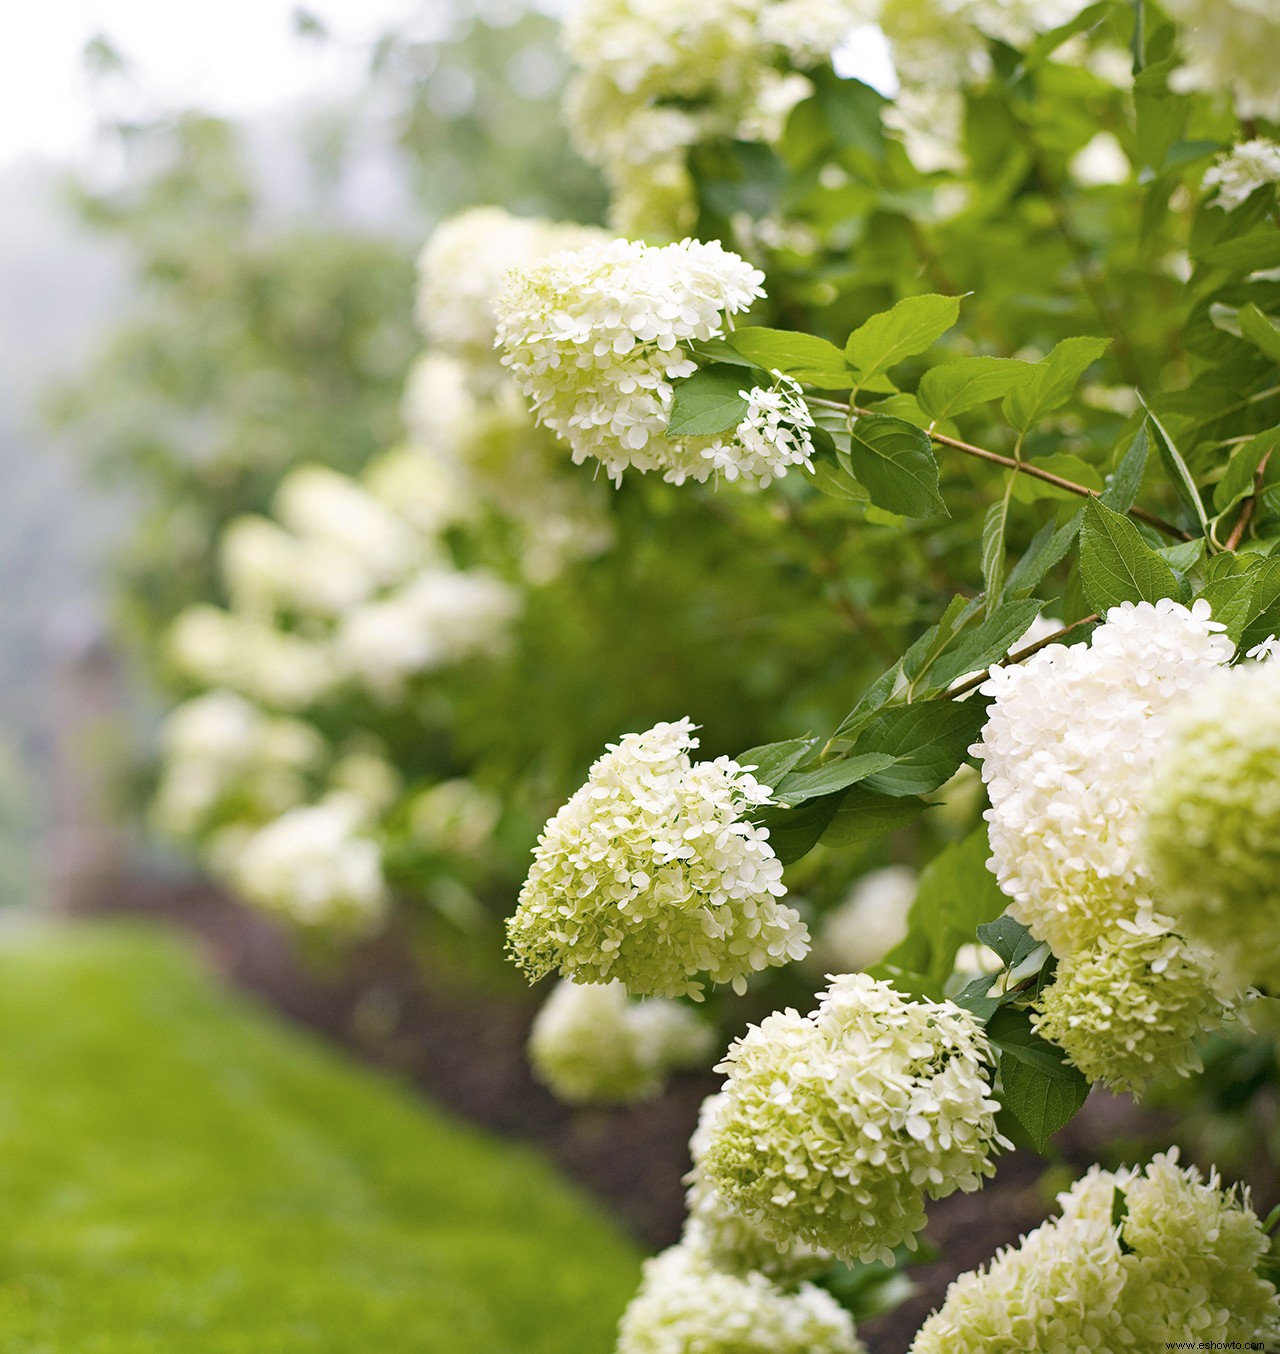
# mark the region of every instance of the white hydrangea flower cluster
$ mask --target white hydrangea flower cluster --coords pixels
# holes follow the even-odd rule
[[[918,882],[915,872],[907,866],[892,866],[870,872],[857,881],[845,901],[824,918],[815,946],[816,955],[830,970],[840,972],[864,970],[883,959],[908,934],[907,914],[915,896]]]
[[[1280,662],[1246,663],[1216,674],[1171,711],[1169,741],[1156,762],[1146,803],[1146,860],[1163,899],[1186,932],[1209,947],[1240,985],[1274,985],[1280,970]]]
[[[989,1065],[991,1054],[983,1030],[971,1013],[953,1004],[906,1000],[890,986],[861,973],[835,977],[812,1014],[804,1017],[791,1009],[771,1014],[732,1045],[719,1069],[727,1074],[724,1106],[717,1117],[702,1163],[703,1172],[729,1205],[759,1223],[768,1236],[785,1243],[798,1240],[849,1261],[878,1259],[892,1264],[894,1246],[913,1240],[925,1222],[924,1200],[976,1189],[995,1170],[990,1156],[1007,1142],[996,1132]]]
[[[758,1272],[740,1276],[713,1269],[697,1251],[683,1244],[671,1248],[645,1263],[643,1285],[628,1307],[620,1324],[617,1354],[767,1354],[864,1354],[849,1313],[826,1291],[806,1283],[789,1293],[777,1288]]]
[[[360,833],[360,815],[346,796],[336,796],[315,804],[291,809],[247,838],[227,861],[231,884],[251,903],[301,925],[360,931],[375,928],[384,918],[389,901],[382,873],[381,852],[376,842]]]
[[[211,828],[229,804],[267,818],[294,806],[306,797],[309,779],[322,765],[328,752],[323,738],[311,725],[287,717],[271,716],[230,691],[212,690],[185,702],[169,713],[160,729],[161,772],[150,818],[159,831],[178,839],[192,839]]]
[[[791,466],[802,465],[812,472],[814,449],[811,431],[816,425],[798,382],[775,371],[775,387],[768,390],[758,387],[738,392],[748,403],[748,410],[728,441],[718,437],[703,451],[704,458],[710,465],[706,474],[693,473],[693,478],[702,479],[717,471],[731,482],[739,479],[766,488],[775,477],[783,477]]]
[[[1187,1340],[1207,1348],[1280,1336],[1280,1296],[1255,1270],[1268,1242],[1245,1196],[1222,1189],[1216,1174],[1204,1181],[1195,1169],[1179,1170],[1176,1149],[1156,1157],[1144,1170],[1103,1171],[1096,1166],[1058,1200],[1062,1213],[1027,1235],[1018,1247],[1000,1251],[988,1268],[963,1274],[950,1286],[943,1306],[920,1328],[910,1354],[989,1354],[998,1350],[1035,1350],[1039,1354],[1076,1354],[1082,1350],[1158,1350]]]
[[[1204,175],[1203,186],[1206,190],[1217,189],[1214,204],[1228,212],[1236,210],[1258,189],[1269,184],[1280,185],[1280,144],[1266,138],[1254,138],[1234,146],[1231,151],[1220,157]]]
[[[527,266],[552,253],[607,241],[609,237],[599,228],[514,215],[494,206],[471,208],[443,222],[433,232],[418,258],[419,282],[417,309],[418,324],[434,351],[459,359],[474,382],[487,387],[502,377],[494,352],[496,334],[493,301],[508,270]]]
[[[693,1167],[685,1177],[687,1213],[682,1244],[704,1256],[713,1268],[741,1276],[754,1271],[785,1287],[829,1267],[833,1260],[831,1253],[793,1238],[778,1242],[756,1220],[731,1206],[709,1178],[702,1165],[722,1116],[728,1112],[729,1100],[723,1092],[707,1097],[700,1108],[698,1125],[689,1143]]]
[[[1055,984],[1044,993],[1041,1031],[1061,1044],[1078,1067],[1114,1086],[1137,1090],[1158,1065],[1185,1071],[1197,1066],[1189,1038],[1220,1021],[1227,1010],[1210,954],[1182,939],[1154,891],[1144,857],[1144,803],[1154,756],[1164,734],[1170,707],[1233,657],[1233,646],[1203,600],[1190,609],[1168,599],[1113,608],[1085,646],[1049,645],[1024,663],[995,668],[981,690],[995,698],[980,742],[971,750],[980,757],[990,797],[991,866],[1012,903],[1009,911],[1061,960]]]
[[[614,193],[613,225],[627,235],[678,235],[693,226],[693,188],[683,159],[687,148],[703,140],[720,137],[774,142],[780,135],[789,111],[812,92],[810,82],[787,66],[811,66],[824,62],[852,26],[873,16],[869,0],[712,0],[697,6],[675,0],[580,0],[565,25],[565,43],[578,72],[566,95],[566,111],[576,146],[586,159],[602,167]]]
[[[347,613],[338,624],[332,644],[341,671],[354,676],[378,701],[389,702],[402,698],[408,679],[474,658],[500,652],[521,609],[521,598],[515,589],[485,569],[460,570],[442,566],[421,573],[396,590]]]
[[[1224,91],[1232,92],[1236,114],[1243,119],[1261,118],[1280,122],[1280,85],[1275,78],[1274,54],[1280,39],[1280,14],[1272,0],[1164,0],[1164,8],[1170,17],[1183,26],[1180,36],[1183,65],[1173,72],[1169,82],[1174,89],[1219,95]]]
[[[511,277],[498,301],[499,331],[507,362],[541,422],[568,441],[576,464],[595,457],[618,482],[625,468],[660,471],[669,482],[704,481],[719,469],[750,481],[778,474],[788,465],[808,462],[812,422],[791,383],[772,392],[752,391],[743,430],[748,440],[707,437],[669,438],[664,435],[673,404],[673,381],[692,375],[697,367],[682,344],[720,336],[728,319],[762,296],[763,274],[716,242],[685,241],[660,248],[620,239],[609,244],[557,254]],[[768,445],[771,428],[779,440]]]
[[[593,764],[587,782],[546,825],[534,853],[534,863],[508,925],[509,946],[516,960],[534,980],[554,970],[578,982],[622,981],[634,995],[701,996],[700,974],[743,991],[749,973],[805,956],[809,932],[794,909],[783,904],[782,868],[763,830],[743,815],[770,800],[770,790],[729,757],[693,765],[688,754],[698,745],[688,718],[624,737]]]
[[[682,1004],[662,999],[632,1000],[621,983],[581,984],[561,980],[540,1010],[531,1029],[528,1050],[534,1072],[559,1098],[571,1103],[601,1102],[623,1104],[647,1100],[660,1093],[670,1072],[692,1068],[710,1060],[715,1038],[713,1029]]]

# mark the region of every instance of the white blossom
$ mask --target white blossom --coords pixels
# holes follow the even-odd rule
[[[705,452],[716,438],[666,438],[675,380],[692,375],[697,367],[683,344],[720,336],[729,317],[747,308],[762,292],[763,274],[715,242],[686,241],[659,248],[617,239],[610,244],[557,254],[512,276],[498,303],[499,335],[506,349],[505,359],[541,421],[569,442],[576,464],[595,457],[617,481],[626,467],[660,471],[671,482],[710,477],[714,468]]]
[[[833,971],[863,970],[883,959],[907,934],[907,915],[917,889],[917,876],[910,867],[891,866],[870,872],[857,881],[846,899],[824,919],[815,946],[816,955]]]
[[[1201,91],[1214,95],[1230,90],[1237,115],[1243,119],[1263,118],[1273,121],[1280,120],[1280,86],[1275,77],[1275,53],[1280,37],[1280,13],[1272,0],[1165,0],[1164,7],[1170,17],[1182,26],[1179,34],[1183,64],[1170,75],[1170,86],[1181,91]]]
[[[795,910],[783,904],[782,868],[763,830],[744,815],[770,799],[770,791],[729,757],[694,765],[688,755],[697,745],[691,721],[684,719],[621,738],[592,767],[587,782],[547,824],[507,931],[512,954],[534,979],[554,970],[581,983],[620,979],[634,995],[700,995],[699,974],[744,991],[748,973],[803,957],[808,948],[808,932]]]
[[[661,1092],[668,1074],[710,1061],[715,1032],[684,1005],[661,998],[640,1001],[630,998],[621,983],[581,984],[560,980],[534,1020],[529,1039],[529,1055],[534,1072],[559,1098],[573,1103],[596,1102],[629,1103],[649,1099]]]
[[[802,1017],[791,1009],[771,1014],[732,1045],[719,1069],[727,1074],[724,1106],[717,1114],[701,1168],[729,1204],[758,1223],[776,1242],[801,1243],[827,1250],[846,1261],[878,1259],[892,1264],[894,1246],[913,1243],[925,1220],[924,1197],[942,1198],[958,1189],[973,1191],[995,1170],[990,1156],[1005,1142],[995,1129],[988,1043],[973,1014],[949,1002],[910,1001],[863,973],[834,977],[811,1015]]]
[[[1205,174],[1203,181],[1204,189],[1217,189],[1214,204],[1227,211],[1233,211],[1243,204],[1256,190],[1269,184],[1280,185],[1280,144],[1265,138],[1254,138],[1234,146],[1231,151],[1220,157]]]
[[[755,1272],[742,1277],[714,1270],[697,1250],[680,1244],[645,1262],[643,1286],[626,1310],[619,1328],[618,1354],[864,1354],[850,1315],[828,1292],[806,1283],[786,1293]]]

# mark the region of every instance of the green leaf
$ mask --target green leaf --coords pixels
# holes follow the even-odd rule
[[[1101,616],[1110,607],[1123,602],[1157,601],[1165,597],[1177,597],[1180,590],[1172,569],[1143,539],[1135,525],[1126,517],[1113,511],[1094,498],[1086,503],[1081,542],[1081,573],[1085,596],[1091,609]]]
[[[804,333],[760,327],[749,327],[734,331],[726,336],[726,342],[752,363],[768,371],[779,371],[797,380],[829,389],[842,389],[852,384],[852,376],[839,349],[825,339]]]
[[[846,788],[890,767],[896,759],[889,754],[870,753],[840,758],[810,771],[793,772],[785,777],[775,788],[775,799],[782,804],[794,806],[802,802]]]
[[[1006,656],[1010,648],[1029,628],[1044,603],[1033,598],[1004,603],[995,609],[976,629],[966,633],[956,648],[937,661],[930,674],[932,682],[939,686],[945,686],[960,676],[986,668],[992,663]]]
[[[1085,1077],[1066,1061],[1063,1051],[1031,1030],[1029,1015],[1025,1009],[1003,1006],[992,1017],[987,1027],[988,1038],[998,1052],[1004,1104],[1026,1130],[1038,1151],[1043,1151],[1050,1137],[1069,1122],[1087,1098],[1090,1086]]]
[[[1280,429],[1273,429],[1257,435],[1233,448],[1225,472],[1214,490],[1213,503],[1216,512],[1220,515],[1229,511],[1245,498],[1253,494],[1256,471],[1264,457],[1275,452],[1280,445]]]
[[[1103,490],[1103,480],[1095,468],[1074,454],[1058,452],[1036,458],[1031,465],[1096,492]],[[1014,472],[1013,496],[1021,503],[1032,504],[1044,499],[1066,502],[1079,501],[1080,495],[1031,475]]]
[[[854,786],[843,796],[821,838],[825,846],[842,847],[861,843],[913,822],[930,806],[921,798],[910,796],[891,796],[869,789],[863,783]]]
[[[1137,431],[1115,471],[1107,479],[1106,487],[1101,495],[1101,502],[1118,513],[1127,513],[1135,501],[1142,484],[1149,451],[1149,439],[1145,420]]]
[[[1249,303],[1241,308],[1238,313],[1238,320],[1241,336],[1260,350],[1273,362],[1280,363],[1280,326],[1269,316],[1263,313],[1255,303]]]
[[[756,821],[769,832],[769,842],[778,859],[785,865],[793,863],[807,854],[823,835],[835,814],[840,802],[840,794],[836,793],[808,801],[798,808],[771,807],[761,810],[755,816]]]
[[[754,776],[761,784],[776,787],[796,763],[812,749],[816,740],[809,738],[797,738],[754,747],[738,755],[735,759],[743,768],[755,767]]]
[[[870,501],[866,489],[852,477],[839,461],[816,461],[810,478],[815,487],[826,496],[845,502],[866,504]]]
[[[1014,567],[1005,586],[1005,593],[1008,598],[1037,587],[1047,573],[1064,558],[1074,543],[1082,525],[1084,513],[1082,508],[1063,527],[1058,527],[1051,521],[1037,532],[1023,557]]]
[[[673,436],[704,436],[723,432],[737,425],[745,415],[748,406],[740,391],[752,382],[741,370],[724,364],[714,364],[701,369],[685,380],[675,384],[671,411],[666,432]]]
[[[1144,402],[1148,417],[1156,432],[1156,446],[1162,462],[1184,504],[1194,513],[1202,531],[1207,534],[1208,526],[1208,516],[1195,481],[1185,460],[1171,437],[1157,416]]]
[[[724,338],[714,337],[709,339],[688,341],[686,345],[694,356],[707,359],[712,362],[721,363],[747,368],[754,368],[755,364],[745,357],[730,345]]]
[[[879,752],[894,756],[894,764],[867,779],[867,787],[891,795],[927,794],[943,785],[959,768],[984,722],[987,704],[979,699],[963,700],[934,700],[884,709],[873,718],[858,737],[856,748],[857,753]]]
[[[1201,595],[1210,603],[1213,619],[1225,625],[1227,635],[1237,644],[1246,629],[1256,616],[1254,601],[1255,588],[1258,576],[1268,561],[1233,555],[1216,557],[1229,560],[1236,564],[1253,566],[1239,571],[1219,571],[1217,575],[1209,580]]]
[[[1250,614],[1245,618],[1239,642],[1240,651],[1245,652],[1275,634],[1280,634],[1280,557],[1269,557],[1253,575],[1253,586],[1249,602]]]
[[[1014,970],[1033,953],[1040,943],[1031,934],[1028,928],[1008,915],[1001,915],[977,928],[977,939],[1000,956],[1008,970]]]
[[[984,923],[1001,912],[1008,903],[986,865],[990,850],[985,823],[960,842],[947,845],[922,871],[915,898],[908,914],[907,937],[885,956],[885,963],[922,973],[938,984],[944,983],[953,972],[957,952],[962,945],[971,942]]]
[[[984,517],[981,539],[984,588],[989,604],[999,598],[1003,590],[1006,548],[1005,537],[1010,495],[1007,491],[989,507]]]
[[[867,490],[872,503],[881,508],[909,517],[921,518],[949,514],[939,492],[939,471],[928,435],[920,429],[903,420],[877,415],[868,415],[857,419],[852,428],[849,457],[853,472]]]
[[[905,298],[887,311],[871,317],[850,335],[845,346],[845,359],[858,372],[858,388],[872,390],[892,390],[894,386],[883,379],[883,374],[904,359],[924,352],[957,322],[959,312],[960,298],[932,294]]]
[[[923,411],[935,420],[948,418],[972,409],[990,400],[1001,398],[1031,379],[1035,371],[1034,364],[1016,359],[983,356],[963,358],[931,369],[922,377],[917,393],[917,399]]]
[[[1007,421],[1018,431],[1024,433],[1044,416],[1066,403],[1086,369],[1104,353],[1110,340],[1091,337],[1075,337],[1061,340],[1043,360],[1032,367],[1032,374],[1005,397],[1003,409]]]

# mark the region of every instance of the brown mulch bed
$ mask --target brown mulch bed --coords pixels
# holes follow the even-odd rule
[[[713,1074],[679,1077],[660,1099],[629,1109],[575,1110],[562,1105],[532,1079],[523,1048],[538,998],[496,1000],[455,984],[442,991],[428,988],[394,936],[362,946],[339,966],[307,964],[283,930],[208,885],[142,878],[96,910],[160,917],[194,934],[214,968],[231,983],[300,1025],[319,1033],[365,1062],[405,1080],[461,1118],[536,1147],[598,1200],[641,1242],[655,1251],[677,1239],[683,1216],[682,1175],[688,1168],[687,1144],[702,1099],[720,1084]],[[1043,1219],[1050,1202],[1039,1182],[1045,1162],[1029,1153],[1014,1153],[1001,1160],[996,1176],[978,1194],[953,1196],[932,1206],[926,1235],[939,1257],[910,1271],[918,1291],[895,1311],[859,1327],[871,1354],[903,1354],[924,1317],[935,1307],[956,1273],[975,1267]],[[1056,1143],[1066,1162],[1082,1171],[1109,1141],[1148,1134],[1159,1123],[1126,1101],[1095,1096]]]

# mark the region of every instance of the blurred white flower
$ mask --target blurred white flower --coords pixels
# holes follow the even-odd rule
[[[1258,189],[1268,184],[1280,185],[1280,144],[1265,138],[1254,138],[1234,146],[1231,151],[1220,157],[1205,174],[1203,181],[1204,189],[1217,189],[1214,204],[1227,211],[1235,211]]]
[[[892,866],[870,872],[858,880],[844,902],[825,917],[815,945],[815,956],[829,972],[844,972],[867,969],[884,958],[907,935],[907,916],[917,888],[917,875],[907,866]]]

